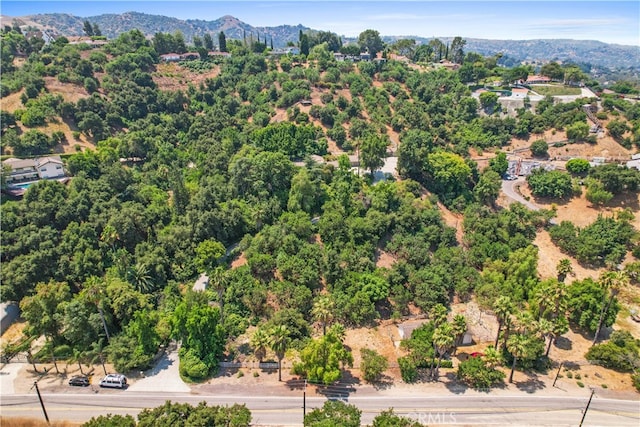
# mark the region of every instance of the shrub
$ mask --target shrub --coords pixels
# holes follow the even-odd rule
[[[612,334],[609,342],[595,345],[590,348],[586,355],[587,360],[598,365],[622,371],[630,371],[640,368],[640,361],[639,356],[640,340],[635,339],[628,331],[616,331]]]
[[[412,383],[416,381],[418,374],[417,367],[415,362],[412,358],[408,357],[402,357],[398,359],[398,363],[400,368],[402,380],[407,383]]]
[[[477,389],[486,389],[500,383],[504,380],[505,376],[503,372],[488,366],[484,360],[480,357],[472,357],[460,363],[457,374],[458,379],[462,380],[467,384]]]
[[[631,375],[632,383],[636,390],[640,391],[640,373],[636,373]]]
[[[531,152],[533,156],[538,157],[547,157],[548,155],[548,146],[547,142],[541,139],[540,139],[533,142],[530,147]]]
[[[577,381],[576,385],[577,384],[580,388],[583,388],[584,387],[584,383],[580,382],[582,381]]]
[[[361,369],[363,374],[363,378],[369,383],[377,382],[381,377],[383,373],[388,367],[388,363],[385,357],[381,355],[376,351],[364,347],[361,351],[362,360]]]
[[[591,166],[587,160],[578,158],[569,160],[566,164],[567,171],[573,175],[580,176],[585,176],[588,172]]]

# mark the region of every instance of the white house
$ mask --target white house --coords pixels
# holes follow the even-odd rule
[[[64,177],[65,173],[60,156],[46,157],[27,159],[10,158],[2,162],[3,169],[8,167],[10,171],[6,179],[7,184],[22,182]]]

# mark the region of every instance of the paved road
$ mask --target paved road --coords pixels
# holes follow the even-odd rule
[[[344,400],[362,409],[362,424],[368,424],[382,410],[393,407],[396,413],[408,416],[430,425],[446,424],[451,425],[520,425],[575,426],[579,421],[588,398],[587,391],[582,396],[572,397],[523,395],[511,396],[471,396],[420,396],[415,394],[400,396],[351,396]],[[186,393],[142,393],[129,390],[95,394],[88,390],[85,394],[42,394],[50,420],[84,421],[101,414],[136,414],[145,407],[158,407],[168,400],[195,405],[203,400],[212,405],[230,405],[234,403],[245,403],[252,412],[254,425],[302,425],[302,396],[296,397],[263,396],[193,395]],[[623,427],[640,425],[640,405],[639,401],[602,399],[596,396],[593,400],[585,421],[585,425],[606,425]],[[15,395],[3,396],[0,407],[2,415],[7,417],[26,416],[38,416],[42,414],[36,395],[32,393],[28,395]],[[322,405],[325,398],[313,397],[307,399],[307,411]]]

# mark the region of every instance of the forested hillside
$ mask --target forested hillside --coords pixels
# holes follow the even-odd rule
[[[617,213],[583,228],[550,222],[555,209],[532,211],[517,202],[504,209],[495,204],[509,163],[501,149],[513,139],[551,132],[567,132],[569,144],[593,144],[584,107],[596,99],[559,103],[548,97],[511,115],[503,114],[492,97],[472,98],[470,88],[489,78],[508,82],[527,77],[531,68],[498,68],[495,58],[464,51],[463,41],[446,53],[463,64],[456,72],[438,65],[422,68],[397,61],[337,61],[327,43],[311,44],[308,54],[276,58],[263,52],[266,46],[228,40],[229,59],[203,57],[170,66],[159,63],[159,45],[182,42],[162,33],[149,42],[139,30],[125,32],[101,47],[68,44],[64,37],[46,46],[9,28],[2,33],[2,154],[25,157],[49,154],[62,143],[71,148],[63,158],[71,179],[67,184],[45,179],[32,185],[20,200],[2,196],[1,299],[19,301],[28,325],[26,340],[4,352],[25,350],[36,336],[47,338],[37,357],[43,360],[56,355],[79,359],[104,354],[121,371],[148,367],[160,345],[174,339],[182,342],[180,372],[195,380],[210,376],[234,339],[251,329],[251,350],[260,361],[269,350],[280,363],[292,348],[300,358],[293,371],[315,382],[329,384],[340,378],[340,366],[354,362],[351,353],[343,344],[345,330],[422,312],[432,320],[409,340],[400,364],[405,381],[415,381],[414,371],[428,367],[432,378],[466,331],[463,315],[448,323],[447,310],[453,301],[476,301],[500,320],[497,342],[519,367],[544,359],[552,340],[572,327],[591,335],[614,323],[619,308],[618,291],[638,279],[640,247],[634,226],[634,206],[616,205]],[[602,205],[621,195],[637,199],[640,171],[608,165],[592,167],[587,164],[530,176],[531,189],[562,204],[586,187]],[[603,98],[600,114],[610,135],[629,149],[640,143],[640,105],[613,96]],[[589,267],[602,267],[609,271],[569,286],[571,262],[558,263],[558,277],[541,277],[537,271],[539,251],[532,241],[546,229],[562,251]],[[357,153],[362,171],[378,171],[390,147],[397,147],[399,177],[373,183],[369,173],[355,174],[347,154]],[[443,220],[441,205],[463,216],[461,237]],[[192,284],[203,271],[210,277],[207,292],[191,292]],[[360,47],[374,49],[378,33],[368,29]],[[485,153],[492,159],[481,169],[470,153]],[[209,75],[196,83],[184,76]],[[92,148],[73,147],[80,139]],[[3,190],[9,171],[3,167]],[[495,371],[494,363],[481,368]]]

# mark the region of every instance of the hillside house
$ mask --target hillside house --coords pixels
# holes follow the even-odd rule
[[[42,179],[48,179],[64,177],[65,173],[60,155],[47,157],[27,159],[10,158],[2,162],[2,169],[8,168],[10,171],[6,178],[7,184],[18,183],[30,181],[36,181]]]
[[[164,62],[179,62],[181,59],[180,55],[176,53],[169,53],[161,55],[160,56],[160,60]]]
[[[551,82],[550,78],[546,76],[536,75],[532,75],[527,77],[527,80],[523,83],[528,84],[547,84]]]

